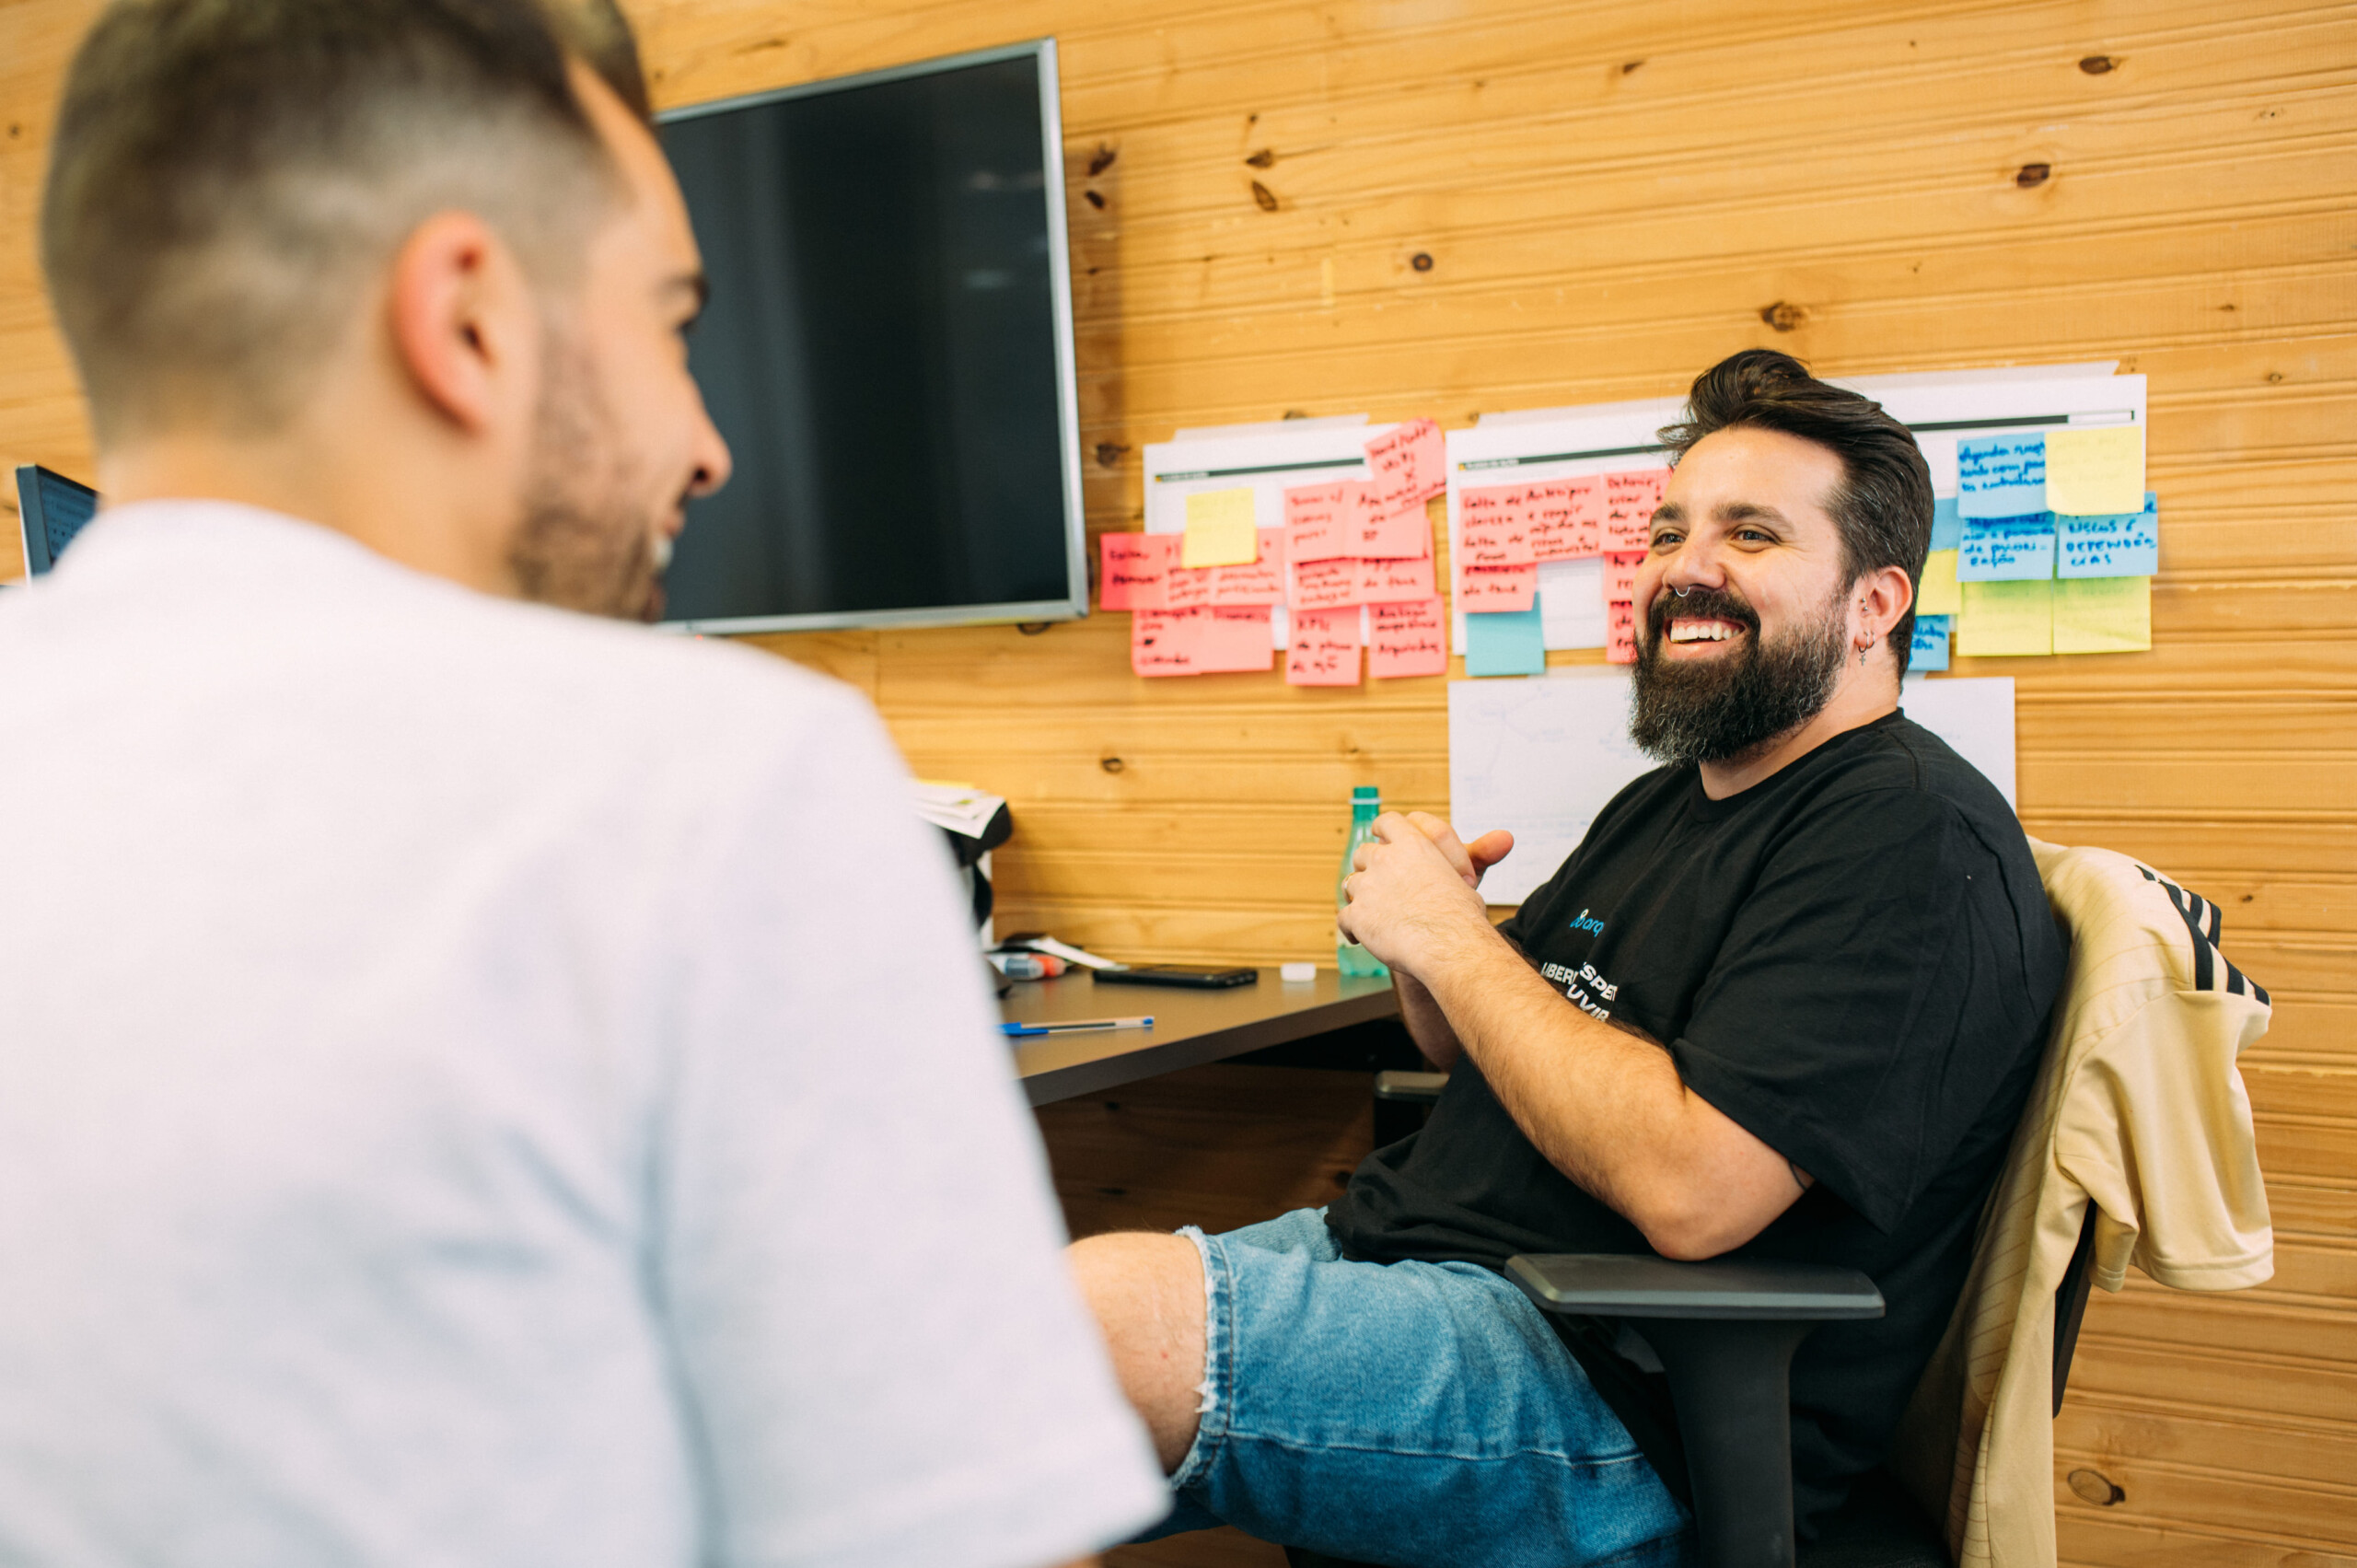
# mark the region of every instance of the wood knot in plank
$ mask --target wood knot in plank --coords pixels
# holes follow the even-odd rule
[[[1411,256],[1410,264],[1414,271],[1423,273],[1431,271],[1434,266],[1434,258],[1427,252],[1419,252]]]
[[[1109,774],[1118,774],[1124,771],[1126,764],[1120,756],[1107,756],[1100,759],[1100,769]]]
[[[1086,172],[1089,179],[1098,177],[1113,165],[1118,157],[1118,150],[1110,145],[1100,143],[1089,161]]]
[[[1086,190],[1083,196],[1095,210],[1103,211],[1107,206],[1107,201],[1100,193],[1093,190]]]
[[[2014,183],[2019,187],[2026,189],[2038,187],[2047,182],[2052,172],[2050,164],[2044,162],[2033,162],[2023,165],[2014,174]]]
[[[2126,1493],[2108,1477],[2095,1469],[2083,1468],[2071,1470],[2066,1477],[2066,1482],[2073,1493],[2084,1501],[2099,1507],[2110,1507],[2126,1500]]]
[[[2108,74],[2119,68],[2120,63],[2117,58],[2105,54],[2093,54],[2078,60],[2078,69],[2088,75],[2100,75]]]
[[[1801,306],[1780,300],[1759,310],[1760,319],[1777,332],[1789,332],[1794,331],[1809,319],[1809,312]]]
[[[1279,201],[1275,194],[1259,180],[1249,181],[1252,196],[1257,205],[1264,212],[1276,212],[1279,207]]]
[[[1248,167],[1264,169],[1273,167],[1278,158],[1272,149],[1264,147],[1246,157],[1244,161]]]
[[[1122,457],[1131,449],[1129,446],[1109,441],[1097,443],[1094,456],[1100,466],[1109,469],[1117,466]]]

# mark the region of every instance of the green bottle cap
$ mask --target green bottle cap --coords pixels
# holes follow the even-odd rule
[[[1352,800],[1354,805],[1368,802],[1379,802],[1380,796],[1379,786],[1354,786],[1352,793]]]

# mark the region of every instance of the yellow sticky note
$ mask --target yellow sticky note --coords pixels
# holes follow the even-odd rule
[[[1961,610],[1956,626],[1956,652],[1966,656],[2048,655],[2053,648],[2052,581],[2046,579],[1961,583]]]
[[[2046,510],[2061,516],[2107,516],[2140,513],[2146,490],[2144,436],[2141,424],[2052,429],[2046,436]]]
[[[1257,559],[1258,542],[1254,491],[1241,487],[1190,494],[1186,498],[1186,517],[1180,564],[1187,568],[1252,563]]]
[[[2066,579],[2054,585],[2052,621],[2053,650],[2057,655],[2142,651],[2151,648],[2150,579],[2145,577]]]
[[[1922,574],[1915,607],[1917,613],[1928,615],[1956,615],[1962,610],[1956,572],[1958,551],[1951,549],[1929,552]]]

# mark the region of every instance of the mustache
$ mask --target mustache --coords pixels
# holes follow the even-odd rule
[[[1760,627],[1758,614],[1740,595],[1731,589],[1697,587],[1681,597],[1674,590],[1665,588],[1656,594],[1647,610],[1646,627],[1648,639],[1655,642],[1666,636],[1667,621],[1674,615],[1722,619],[1736,622],[1757,634]]]

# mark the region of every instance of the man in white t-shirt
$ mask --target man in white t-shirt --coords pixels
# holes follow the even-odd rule
[[[681,340],[703,287],[681,200],[648,128],[634,52],[610,10],[552,18],[527,0],[143,0],[103,16],[66,84],[43,215],[43,261],[97,423],[105,511],[41,585],[0,599],[0,1561],[66,1564],[900,1565],[1041,1568],[1122,1538],[1163,1511],[1160,1479],[1062,1265],[1058,1225],[942,854],[904,803],[902,773],[874,715],[855,696],[774,660],[569,612],[649,616],[685,498],[722,482],[728,460],[688,376]]]

